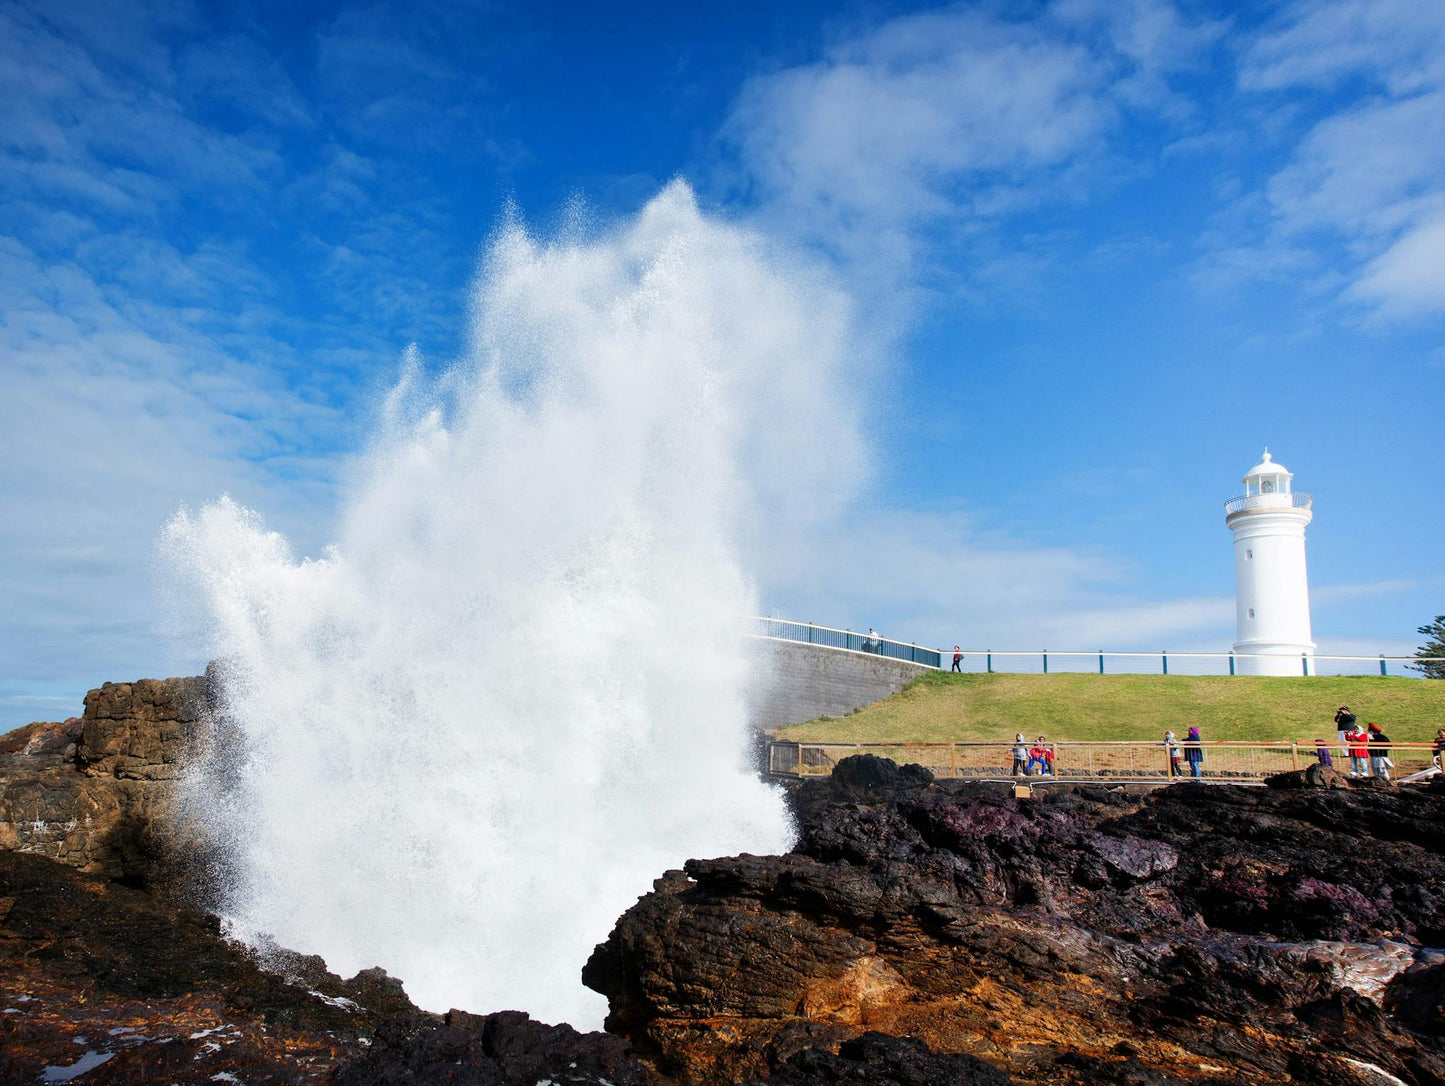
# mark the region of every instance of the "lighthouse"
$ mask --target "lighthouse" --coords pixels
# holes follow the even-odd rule
[[[1314,645],[1311,632],[1305,552],[1305,531],[1312,518],[1312,497],[1292,491],[1292,474],[1273,459],[1266,447],[1261,461],[1244,476],[1245,493],[1226,503],[1226,525],[1234,535],[1236,582],[1237,639],[1233,650],[1240,654],[1263,654],[1259,657],[1244,656],[1238,662],[1240,673],[1258,675],[1298,675],[1312,673]]]

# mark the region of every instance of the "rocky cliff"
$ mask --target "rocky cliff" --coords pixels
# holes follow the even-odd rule
[[[1182,785],[1141,795],[1083,787],[1024,800],[964,782],[939,782],[874,759],[850,759],[828,780],[809,781],[793,794],[801,840],[790,855],[694,861],[662,878],[620,921],[586,966],[583,980],[610,999],[608,1024],[659,1070],[683,1082],[796,1081],[797,1068],[891,1044],[896,1067],[851,1080],[1052,1083],[1436,1083],[1445,1081],[1445,790],[1307,787],[1347,782],[1299,775],[1278,789]],[[956,1062],[930,1072],[917,1069],[950,1054]],[[909,1052],[878,1035],[914,1038]]]
[[[866,757],[843,760],[830,779],[810,780],[790,793],[800,839],[789,855],[698,860],[662,876],[591,956],[582,976],[610,1000],[609,1035],[535,1023],[519,1012],[425,1014],[408,1003],[398,982],[373,969],[343,982],[316,960],[273,948],[260,955],[225,939],[215,918],[177,902],[171,867],[199,855],[176,829],[173,784],[187,758],[214,733],[202,678],[110,684],[88,695],[83,718],[27,727],[0,739],[0,1080],[114,1083],[184,1082],[479,1083],[733,1084],[875,1083],[901,1086],[1118,1083],[1133,1086],[1212,1083],[1426,1084],[1445,1081],[1445,784],[1409,789],[1349,780],[1319,768],[1277,779],[1269,789],[1182,784],[1153,792],[1060,786],[1031,799]]]
[[[0,848],[39,854],[85,871],[138,884],[156,876],[163,867],[159,829],[167,822],[174,782],[189,751],[208,720],[206,678],[196,677],[106,684],[86,695],[83,716],[60,723],[35,723],[0,737]]]

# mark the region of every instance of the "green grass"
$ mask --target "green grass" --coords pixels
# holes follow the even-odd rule
[[[1338,705],[1349,705],[1363,723],[1377,720],[1393,741],[1428,742],[1445,723],[1445,682],[1397,677],[1262,677],[1060,674],[955,674],[929,671],[897,695],[842,718],[825,718],[777,730],[778,738],[805,741],[872,742],[927,742],[1008,741],[1021,729],[1031,738],[1042,733],[1055,740],[1158,740],[1168,728],[1183,736],[1189,726],[1198,725],[1205,740],[1300,741],[1335,737],[1333,717]]]

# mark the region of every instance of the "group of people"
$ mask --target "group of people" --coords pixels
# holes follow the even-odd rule
[[[1358,723],[1357,716],[1347,706],[1341,705],[1333,718],[1337,728],[1337,738],[1351,765],[1350,775],[1357,778],[1373,776],[1388,780],[1395,763],[1390,756],[1390,739],[1377,722],[1369,722],[1363,729]],[[1316,754],[1320,764],[1334,766],[1333,758],[1324,740],[1316,739]]]
[[[1370,722],[1362,728],[1348,706],[1341,706],[1335,716],[1342,758],[1348,756],[1351,766],[1350,776],[1360,778],[1373,776],[1388,780],[1394,763],[1390,755],[1391,741],[1377,722]],[[1187,763],[1189,777],[1201,778],[1204,753],[1199,726],[1191,726],[1182,742],[1172,730],[1166,731],[1163,744],[1167,751],[1170,777],[1184,777]],[[1041,776],[1054,776],[1055,748],[1042,734],[1031,745],[1019,731],[1013,743],[1013,777],[1033,776],[1036,766]],[[1445,772],[1445,727],[1436,733],[1432,762],[1436,769]],[[1334,767],[1334,758],[1325,739],[1315,739],[1316,755],[1320,764]]]
[[[1166,731],[1163,743],[1168,755],[1170,777],[1183,777],[1183,763],[1189,764],[1189,775],[1194,778],[1201,778],[1204,753],[1201,743],[1201,734],[1198,726],[1189,729],[1185,740],[1181,743],[1172,730]]]
[[[1041,776],[1054,776],[1055,749],[1053,745],[1048,743],[1045,736],[1040,735],[1033,745],[1028,744],[1023,733],[1018,731],[1014,741],[1012,776],[1032,776],[1036,765],[1039,769]]]

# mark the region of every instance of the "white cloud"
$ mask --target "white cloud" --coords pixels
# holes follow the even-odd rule
[[[1392,94],[1409,94],[1445,79],[1445,23],[1438,4],[1416,0],[1299,0],[1284,7],[1277,19],[1243,49],[1240,66],[1240,84],[1251,91],[1275,90],[1299,85],[1328,88],[1351,76],[1364,76],[1381,84]]]
[[[962,6],[896,18],[869,32],[838,43],[815,62],[756,77],[745,84],[723,132],[738,159],[737,184],[776,227],[820,245],[852,267],[860,284],[881,278],[891,291],[928,246],[962,249],[961,238],[1047,199],[1068,204],[1085,198],[1096,185],[1089,173],[1104,157],[1124,111],[1181,112],[1183,108],[1169,89],[1169,74],[1190,64],[1220,32],[1218,25],[1186,21],[1170,3],[1138,0],[1125,8],[1079,0],[1056,5],[1030,23],[1010,21]]]
[[[1350,296],[1375,305],[1386,315],[1399,316],[1445,312],[1445,213],[1439,217],[1416,224],[1403,232],[1387,250],[1369,262],[1348,292]]]
[[[789,618],[829,625],[875,626],[886,635],[937,647],[961,643],[970,648],[1084,650],[1150,650],[1162,643],[1197,639],[1224,650],[1233,637],[1233,597],[1146,599],[1131,586],[1129,569],[1119,558],[1083,548],[1032,544],[984,527],[969,514],[872,509],[851,515],[849,522],[791,555],[775,555],[765,577],[770,599]]]
[[[1299,97],[1316,109],[1349,79],[1370,89],[1313,121],[1294,147],[1289,162],[1272,177],[1265,188],[1271,219],[1269,247],[1295,250],[1305,237],[1315,240],[1320,267],[1343,266],[1342,296],[1387,317],[1445,314],[1445,262],[1439,255],[1442,222],[1445,218],[1445,7],[1394,0],[1331,0],[1293,4],[1241,50],[1239,84],[1244,91],[1290,100],[1285,109],[1296,109]]]
[[[5,434],[6,456],[0,459],[0,516],[11,529],[0,536],[0,596],[5,603],[0,643],[4,682],[50,683],[51,690],[30,690],[0,708],[0,728],[20,723],[19,713],[56,715],[40,697],[59,687],[72,691],[61,716],[76,714],[83,689],[105,679],[134,679],[172,668],[193,670],[203,664],[195,648],[170,643],[153,576],[153,542],[159,526],[181,502],[198,503],[226,490],[269,509],[303,537],[315,541],[317,520],[329,505],[334,464],[323,450],[339,424],[335,410],[289,390],[277,374],[243,360],[188,320],[185,311],[148,301],[122,284],[102,284],[74,263],[48,261],[13,240],[0,242],[0,431]],[[169,252],[164,262],[181,279],[205,273],[186,269],[182,256]],[[207,295],[215,283],[195,287]]]

